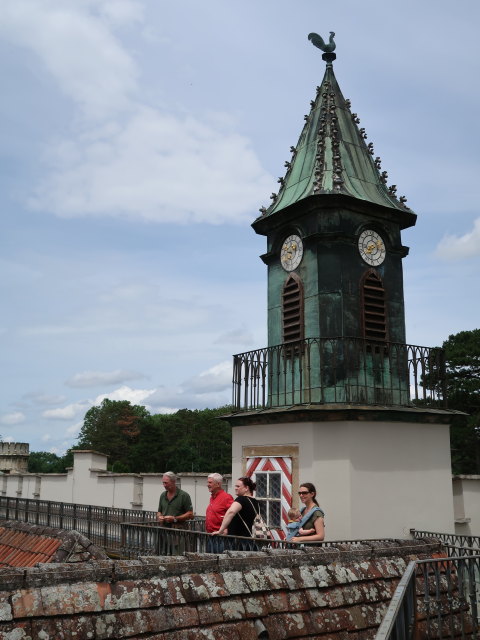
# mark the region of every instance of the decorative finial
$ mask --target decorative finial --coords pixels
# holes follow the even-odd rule
[[[309,33],[308,38],[312,43],[313,45],[323,51],[322,59],[327,62],[327,66],[331,64],[336,58],[336,54],[333,53],[336,47],[334,40],[335,33],[331,31],[328,44],[326,43],[321,36],[315,33]]]

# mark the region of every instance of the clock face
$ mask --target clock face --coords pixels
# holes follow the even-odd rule
[[[386,254],[386,250],[384,242],[381,236],[376,231],[370,230],[365,230],[359,235],[358,245],[359,251],[362,258],[365,262],[371,266],[379,266],[384,262]]]
[[[281,250],[280,259],[282,267],[287,271],[291,271],[297,268],[301,261],[303,256],[303,244],[301,239],[298,235],[292,234],[287,237],[284,241]]]

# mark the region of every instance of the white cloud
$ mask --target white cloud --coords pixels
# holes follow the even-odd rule
[[[114,24],[122,25],[134,22],[142,22],[143,14],[143,6],[138,2],[130,0],[95,0],[98,9],[101,15]]]
[[[202,394],[221,391],[231,387],[232,381],[232,365],[231,361],[225,361],[216,365],[185,382],[183,386],[186,391],[191,393]]]
[[[66,3],[55,0],[7,0],[2,7],[3,33],[14,43],[31,49],[84,117],[80,124],[76,121],[68,138],[49,142],[46,161],[48,172],[28,200],[33,209],[50,211],[61,217],[94,216],[126,216],[157,222],[205,222],[216,224],[251,220],[266,196],[274,187],[274,181],[262,167],[249,139],[236,133],[232,118],[224,114],[209,114],[203,118],[186,113],[182,116],[160,111],[145,104],[136,84],[138,69],[131,54],[114,35],[113,28],[116,24],[141,20],[141,6],[132,2],[101,2],[99,6],[92,0],[80,3]]]
[[[18,405],[25,404],[30,404],[43,406],[50,405],[57,405],[63,403],[65,400],[65,396],[61,395],[51,395],[40,392],[31,392],[23,395],[21,402],[17,403]]]
[[[43,442],[47,442],[51,440],[52,440],[52,436],[49,434],[43,434],[41,438],[41,439]]]
[[[234,329],[219,336],[214,342],[216,344],[229,344],[248,345],[252,345],[253,341],[253,336],[251,332],[246,330],[247,329],[243,327],[241,328]]]
[[[98,386],[102,385],[119,384],[130,380],[141,379],[145,377],[144,375],[136,372],[124,370],[117,370],[109,372],[89,371],[76,374],[65,383],[67,386],[75,388],[84,388]]]
[[[4,36],[13,42],[29,48],[39,57],[48,71],[56,80],[61,90],[75,102],[86,116],[97,118],[123,109],[129,104],[130,96],[136,86],[136,69],[132,60],[112,33],[111,26],[112,18],[120,19],[120,11],[115,12],[113,3],[103,1],[100,6],[104,16],[94,15],[95,1],[62,3],[57,0],[3,0],[2,5],[2,18],[0,28]],[[123,2],[124,15],[129,4],[133,10],[134,4]]]
[[[85,412],[91,406],[87,403],[72,403],[64,407],[46,410],[42,414],[43,418],[58,420],[70,420],[75,417],[81,412]]]
[[[156,391],[153,389],[149,390],[139,389],[133,389],[125,385],[109,393],[98,395],[92,404],[96,405],[100,405],[105,398],[112,400],[119,401],[127,400],[133,404],[141,404],[151,396]]]
[[[72,437],[76,437],[78,434],[80,430],[83,425],[83,422],[79,422],[73,425],[72,425],[65,430],[65,435]]]
[[[0,423],[6,425],[14,425],[19,424],[25,421],[26,417],[22,412],[17,411],[0,416]]]
[[[222,122],[215,127],[190,116],[180,117],[166,114],[138,104],[123,125],[106,125],[70,140],[51,145],[49,157],[51,171],[30,202],[34,208],[51,210],[61,217],[100,215],[139,217],[149,221],[166,223],[206,222],[216,224],[251,220],[265,196],[273,187],[273,180],[262,168],[249,140],[232,130],[225,129]]]
[[[480,218],[476,218],[472,230],[460,236],[452,235],[445,235],[438,245],[435,253],[441,258],[449,260],[459,260],[480,255]]]

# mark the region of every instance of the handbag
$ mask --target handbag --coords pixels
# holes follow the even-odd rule
[[[251,538],[262,539],[268,539],[272,537],[267,525],[260,514],[260,510],[256,510],[254,505],[248,496],[246,496],[249,500],[252,507],[256,513],[252,524],[251,533]],[[238,514],[244,525],[247,530],[249,529],[239,511]]]

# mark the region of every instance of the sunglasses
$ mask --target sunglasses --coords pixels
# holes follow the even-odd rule
[[[301,495],[306,495],[310,493],[309,491],[299,491],[298,493],[299,497]]]

